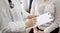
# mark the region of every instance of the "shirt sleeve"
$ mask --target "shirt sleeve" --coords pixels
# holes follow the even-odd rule
[[[28,15],[30,15],[28,12],[24,11],[22,11],[23,17],[26,18],[27,18]]]
[[[55,10],[55,6],[54,3],[52,3],[48,4],[45,8],[44,13],[49,12],[50,12],[53,17],[54,17]]]
[[[25,22],[21,21],[17,21],[13,22],[9,22],[7,28],[8,31],[9,29],[14,32],[16,31],[16,32],[20,31],[21,32],[25,30]]]
[[[51,26],[47,27],[44,31],[45,33],[49,33],[56,29],[58,27],[58,23],[54,22]]]

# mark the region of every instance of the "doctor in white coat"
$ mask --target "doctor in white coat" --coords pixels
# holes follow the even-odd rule
[[[53,31],[54,30],[59,27],[59,29],[58,33],[60,33],[60,3],[59,5],[60,1],[60,0],[55,0],[55,4],[56,10],[55,17],[53,18],[55,18],[54,22],[50,27],[46,28],[44,32],[41,33],[49,33]]]
[[[32,20],[32,19],[28,21],[27,21],[27,23],[25,23],[26,21],[24,21],[23,16],[21,14],[24,14],[25,15],[25,18],[27,14],[25,12],[22,12],[20,5],[19,5],[19,2],[17,0],[15,1],[12,0],[13,1],[12,3],[14,4],[14,8],[11,9],[9,3],[8,3],[8,0],[2,0],[0,1],[0,25],[1,26],[0,29],[3,32],[4,31],[4,32],[8,30],[9,31],[15,32],[15,31],[18,32],[18,31],[21,32],[25,30],[25,27],[29,27],[32,26],[33,24],[32,25],[30,23],[32,23],[32,21],[35,22],[35,20]],[[17,3],[14,3],[17,2]],[[27,25],[30,25],[30,26]],[[19,7],[17,8],[17,7]],[[21,13],[22,12],[22,13]],[[26,15],[25,15],[26,14]],[[28,22],[29,22],[29,23]],[[6,29],[6,30],[5,30]],[[5,30],[5,31],[4,31]]]
[[[44,31],[47,31],[44,33],[49,33],[59,27],[59,32],[57,33],[60,33],[60,3],[59,5],[60,1],[60,0],[55,0],[55,4],[56,10],[54,23]]]

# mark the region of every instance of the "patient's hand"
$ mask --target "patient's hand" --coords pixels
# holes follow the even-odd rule
[[[29,19],[31,19],[35,17],[37,17],[37,15],[30,15],[26,18]]]
[[[27,28],[32,26],[36,24],[36,18],[31,18],[33,19],[29,19],[27,22],[26,24],[25,22],[26,28]]]

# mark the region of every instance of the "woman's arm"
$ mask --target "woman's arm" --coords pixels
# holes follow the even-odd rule
[[[48,4],[45,8],[44,13],[49,12],[50,12],[53,17],[54,17],[55,11],[55,7],[54,3],[52,3]]]
[[[50,33],[51,32],[58,27],[58,25],[55,21],[51,26],[47,27],[44,31],[46,33]]]
[[[53,22],[55,23],[52,23],[52,25],[48,27],[43,31],[46,33],[50,33],[51,32],[58,27],[58,25],[56,21],[55,20]],[[45,12],[50,12],[53,17],[54,20],[55,9],[55,7],[53,3],[52,3],[46,7]]]

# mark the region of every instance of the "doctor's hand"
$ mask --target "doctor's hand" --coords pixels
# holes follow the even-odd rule
[[[26,28],[28,28],[34,26],[36,23],[36,18],[31,18],[33,19],[29,19],[25,24]]]
[[[29,19],[31,19],[35,17],[37,17],[37,15],[30,15],[26,18]]]
[[[35,28],[32,29],[34,29],[34,33],[44,33],[44,31],[42,31],[38,30],[35,26]]]

